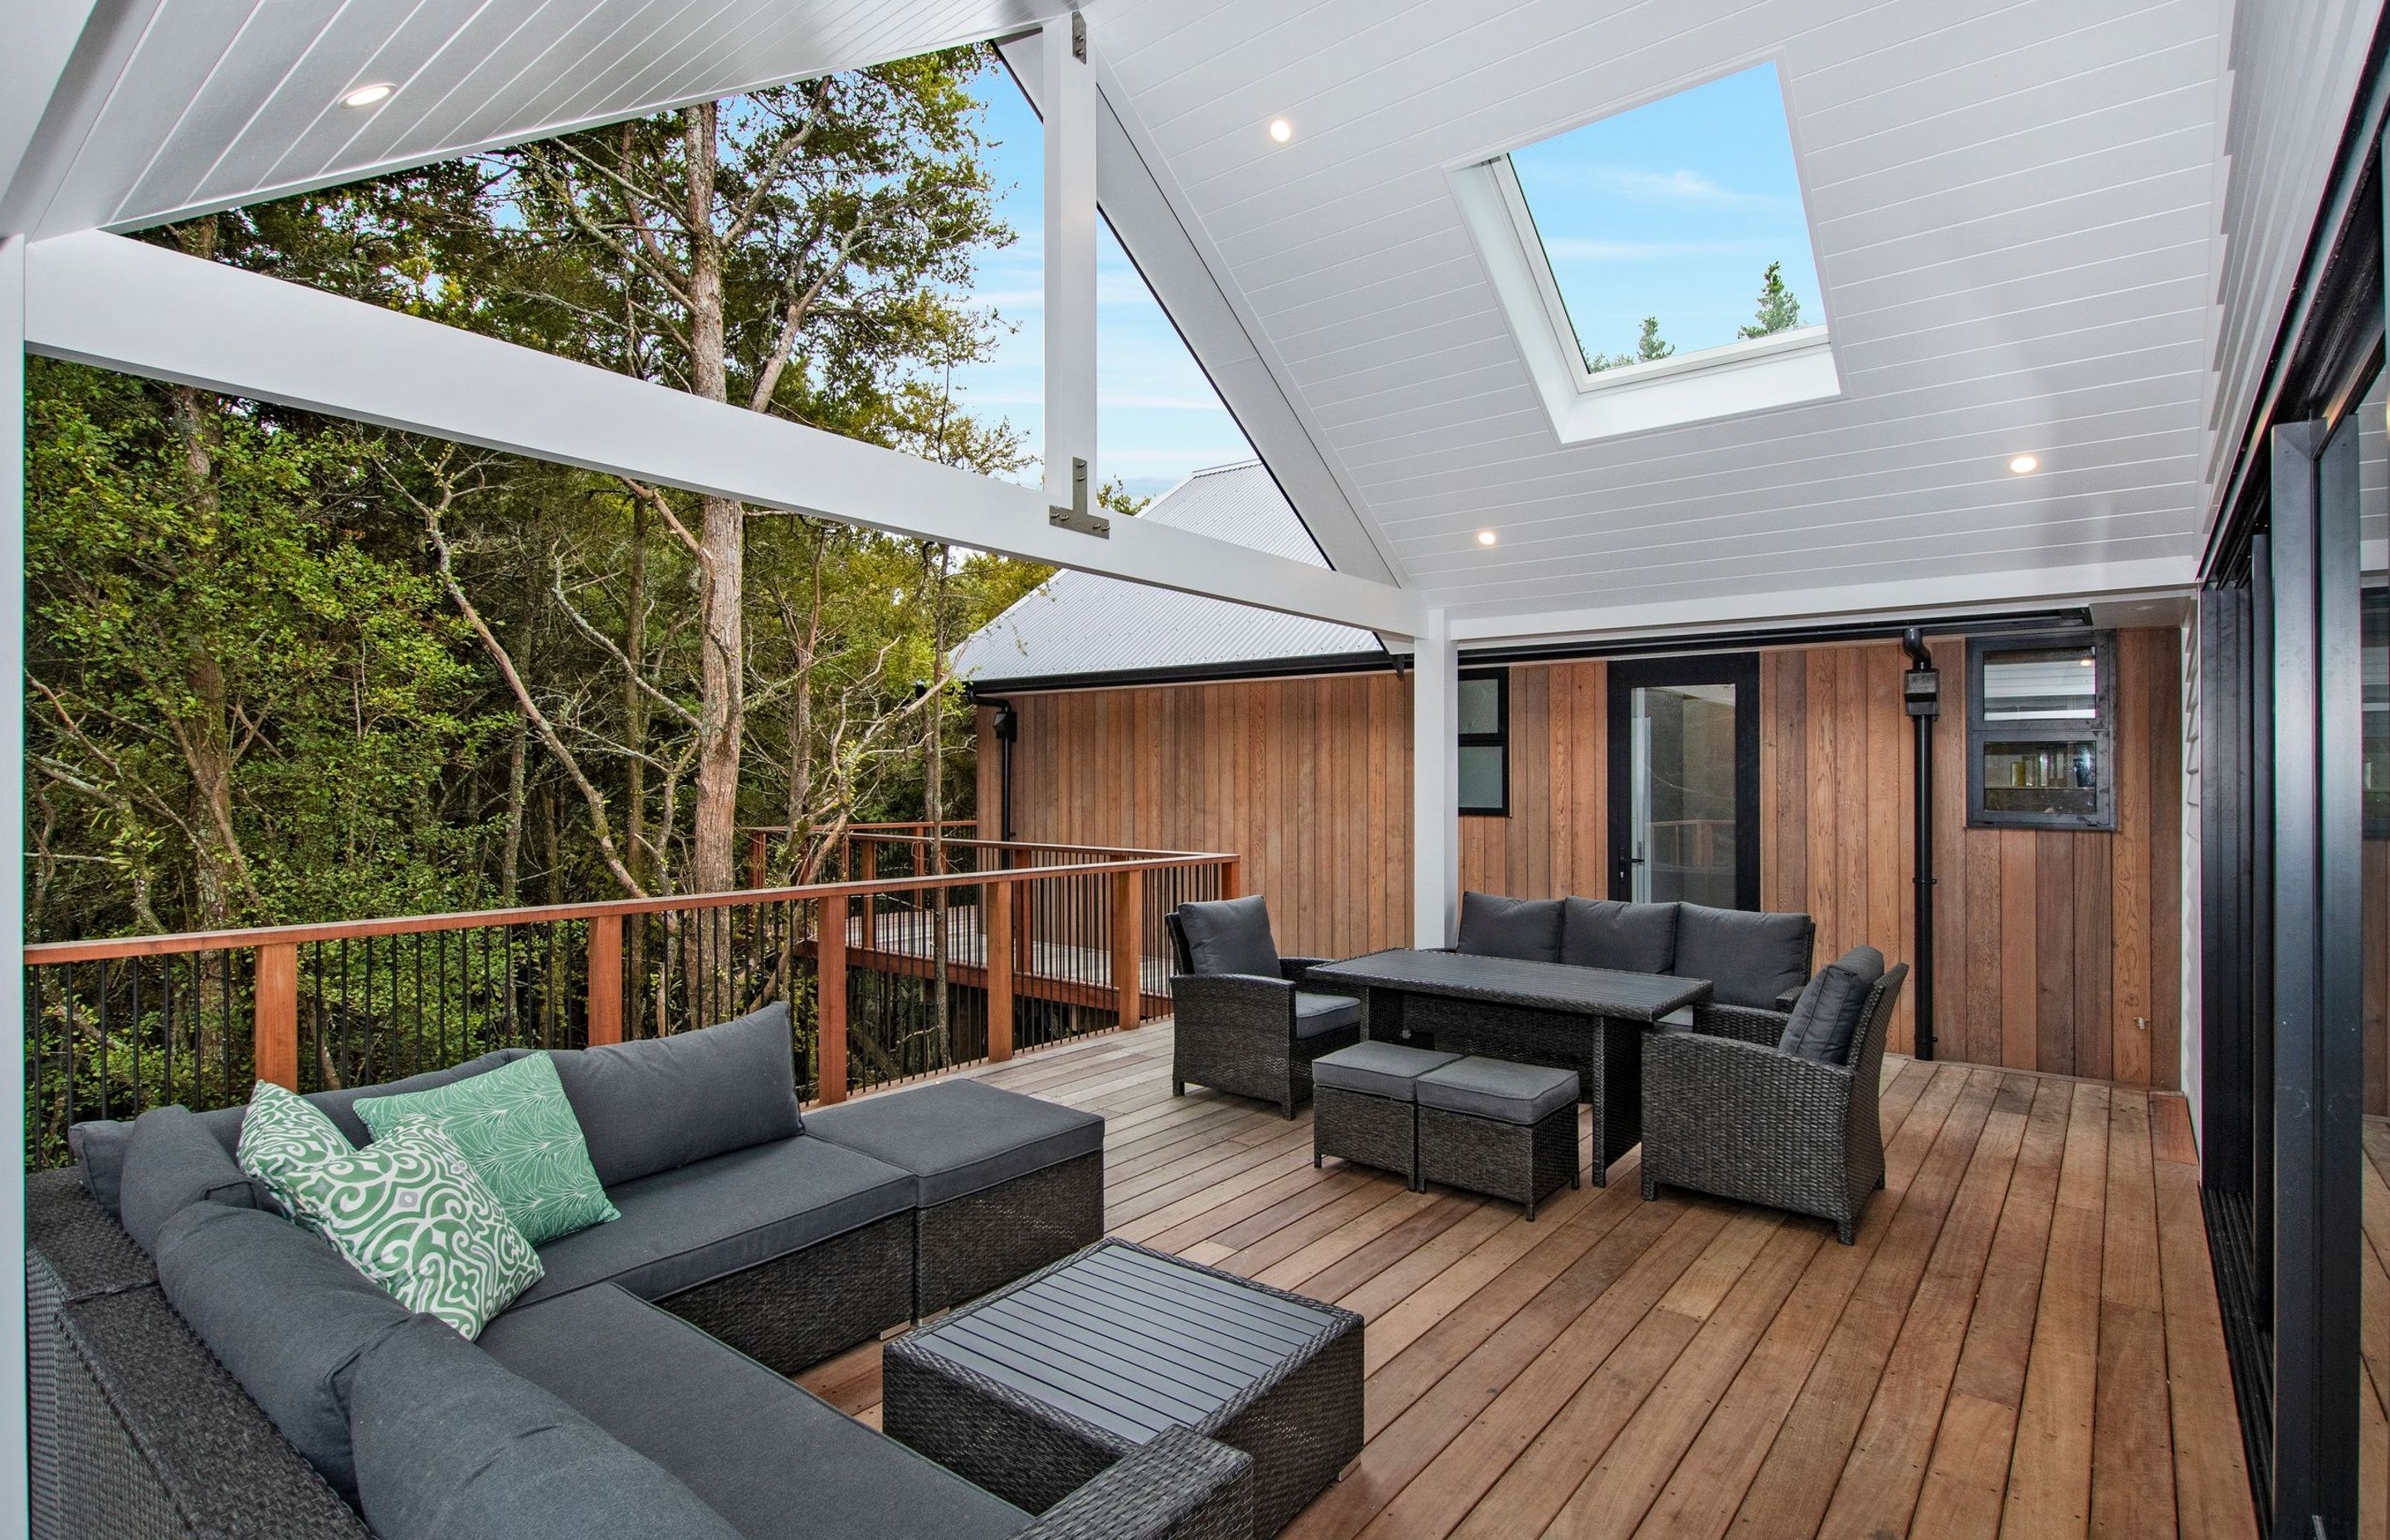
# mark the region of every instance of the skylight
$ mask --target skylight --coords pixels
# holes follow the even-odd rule
[[[1839,391],[1784,100],[1774,64],[1763,64],[1548,137],[1454,173],[1457,192],[1563,441],[1595,438],[1829,397]]]

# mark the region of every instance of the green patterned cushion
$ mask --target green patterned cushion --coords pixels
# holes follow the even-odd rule
[[[444,1131],[500,1202],[517,1229],[535,1246],[619,1216],[594,1170],[582,1131],[550,1058],[534,1053],[498,1069],[437,1088],[397,1096],[359,1098],[353,1108],[379,1140],[410,1117],[423,1117]]]
[[[292,1172],[288,1178],[302,1213],[364,1274],[414,1311],[429,1313],[474,1340],[487,1321],[543,1275],[536,1254],[447,1135],[425,1119],[406,1120],[366,1149]]]
[[[243,1115],[237,1148],[237,1160],[241,1169],[266,1187],[286,1211],[310,1228],[315,1227],[298,1204],[289,1185],[291,1173],[353,1152],[350,1142],[329,1117],[298,1095],[275,1084],[258,1081]]]

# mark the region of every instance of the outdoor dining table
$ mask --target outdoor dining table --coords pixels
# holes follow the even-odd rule
[[[1665,1018],[1711,996],[1710,981],[1443,951],[1395,949],[1315,967],[1307,971],[1305,988],[1356,994],[1363,1002],[1365,1037],[1576,1071],[1591,1110],[1594,1182],[1604,1186],[1608,1165],[1640,1142],[1640,1036]]]

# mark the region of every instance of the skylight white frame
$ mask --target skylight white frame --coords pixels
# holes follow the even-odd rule
[[[1829,324],[1810,325],[1598,372],[1590,370],[1515,167],[1509,151],[1446,168],[1447,179],[1512,334],[1561,443],[1580,443],[1831,399],[1842,391]],[[1545,134],[1512,149],[1557,136]]]

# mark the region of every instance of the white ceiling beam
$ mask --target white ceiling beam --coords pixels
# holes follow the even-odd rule
[[[1403,635],[1414,635],[1425,621],[1418,597],[1403,590],[1140,520],[1114,520],[1109,540],[1053,528],[1042,493],[375,306],[96,231],[34,242],[27,250],[27,348],[38,353],[475,445],[859,525]]]
[[[2196,559],[2189,555],[1939,578],[1884,581],[1746,595],[1505,615],[1456,615],[1450,627],[1456,643],[1570,641],[1793,623],[1822,619],[1928,618],[1933,611],[1953,612],[2146,597],[2189,589],[2196,584]]]
[[[1093,26],[1090,64],[1097,79],[1098,198],[1099,207],[1174,327],[1328,560],[1340,571],[1387,583],[1401,583],[1400,571],[1357,510],[1361,504],[1279,375],[1261,353],[1246,321],[1189,225],[1183,220],[1122,103],[1124,95],[1102,53],[1103,31],[1099,13]],[[1034,32],[1003,41],[997,47],[1034,107],[1043,112],[1043,33]]]
[[[1085,462],[1090,479],[1098,473],[1097,146],[1094,77],[1086,60],[1085,21],[1075,11],[1049,20],[1042,30],[1041,96],[1047,106],[1043,120],[1044,220],[1043,250],[1045,388],[1044,454],[1047,496],[1054,506],[1073,504],[1073,458]]]

